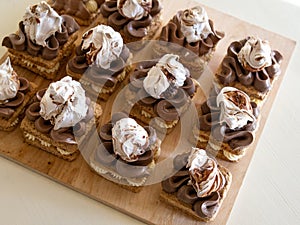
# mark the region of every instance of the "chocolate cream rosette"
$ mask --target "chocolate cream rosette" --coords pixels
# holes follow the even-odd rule
[[[49,4],[60,14],[66,14],[72,16],[80,25],[87,26],[91,24],[96,18],[99,15],[100,11],[100,6],[106,1],[104,0],[48,0]]]
[[[69,61],[67,65],[67,74],[80,81],[88,93],[92,95],[95,99],[99,96],[102,100],[107,100],[111,95],[120,85],[124,79],[125,79],[132,68],[131,63],[132,54],[124,43],[121,35],[110,27],[105,25],[99,25],[90,29],[83,34],[81,44],[76,47],[76,55],[71,59]]]
[[[212,57],[218,42],[224,37],[224,33],[214,29],[214,23],[208,16],[204,8],[200,6],[197,6],[192,8],[177,12],[177,13],[162,29],[159,39],[160,41],[156,44],[154,49],[153,49],[155,57],[160,57],[167,53],[173,53],[180,54],[180,57],[184,65],[194,74],[200,74],[203,72],[205,64],[209,62]],[[183,51],[184,48],[188,50]]]
[[[156,135],[156,131],[150,126],[143,127],[137,123],[134,119],[128,117],[122,113],[113,114],[112,120],[108,123],[98,127],[98,131],[101,141],[101,145],[97,146],[93,153],[91,155],[89,164],[95,172],[107,179],[125,188],[134,192],[139,192],[146,182],[151,173],[160,154],[160,146],[161,142]]]
[[[161,182],[162,190],[160,196],[163,201],[185,213],[197,220],[210,221],[215,218],[228,191],[231,184],[232,177],[229,171],[220,165],[218,163],[215,159],[206,154],[205,150],[193,148],[191,152],[178,155],[174,158],[173,163],[174,171],[178,171],[174,175]]]
[[[68,56],[71,55],[77,36],[78,25],[72,17],[65,15],[59,16],[46,2],[42,1],[41,3],[35,5],[29,6],[26,10],[23,20],[19,24],[19,29],[16,34],[12,34],[4,38],[2,42],[2,45],[8,48],[9,55],[13,64],[19,65],[28,69],[35,73],[48,79],[54,79],[63,64],[63,59]]]
[[[84,137],[90,131],[93,121],[91,120],[95,117],[96,119],[100,117],[102,113],[101,107],[98,105],[90,101],[90,99],[85,96],[85,92],[79,82],[72,80],[71,77],[65,77],[59,81],[50,84],[47,89],[43,89],[37,92],[33,103],[26,109],[26,115],[21,124],[21,128],[26,142],[32,145],[59,157],[66,160],[70,161],[75,160],[79,152],[76,138]]]
[[[0,66],[0,130],[9,131],[13,130],[23,118],[25,109],[27,105],[31,102],[31,99],[35,92],[35,85],[30,83],[27,79],[23,77],[19,77],[17,73],[14,70],[11,64],[9,56]]]
[[[106,24],[114,28],[115,30],[120,32],[123,38],[125,43],[147,40],[151,40],[160,29],[161,25],[161,15],[162,5],[160,0],[110,0],[103,3],[100,9],[101,13],[101,17],[99,20],[99,24]]]
[[[258,122],[259,110],[256,103],[251,101],[247,94],[233,87],[225,87],[220,90],[218,94],[214,93],[202,104],[199,113],[199,127],[194,127],[194,133],[198,142],[197,146],[206,149],[216,156],[229,161],[239,161],[246,153],[247,148],[252,144],[255,138],[255,131],[258,126]]]
[[[138,63],[134,71],[130,75],[128,87],[125,92],[125,97],[128,103],[131,108],[130,115],[145,124],[150,124],[155,127],[158,131],[169,133],[175,127],[179,120],[181,115],[185,112],[190,105],[199,85],[195,80],[191,78],[189,72],[179,61],[179,56],[170,54],[167,54],[157,61],[147,61]]]
[[[216,83],[221,87],[228,86],[233,86],[245,92],[254,100],[258,103],[264,100],[271,89],[273,83],[280,74],[281,72],[280,65],[284,57],[276,50],[272,50],[268,41],[253,37],[249,37],[239,41],[235,41],[231,43],[227,50],[227,54],[224,58],[215,76]]]

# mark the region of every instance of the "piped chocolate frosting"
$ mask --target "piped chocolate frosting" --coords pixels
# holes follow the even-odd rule
[[[247,38],[242,40],[233,42],[230,45],[227,50],[227,54],[224,58],[221,64],[221,68],[220,72],[216,74],[216,76],[220,83],[224,85],[229,85],[235,82],[239,82],[246,86],[253,86],[257,91],[261,92],[265,92],[270,90],[273,79],[281,73],[280,65],[284,57],[276,50],[272,50],[271,55],[272,65],[267,67],[262,68],[260,71],[256,71],[252,72],[244,68],[241,64],[238,59],[238,54],[249,38]]]
[[[57,32],[53,35],[46,41],[47,45],[46,47],[39,45],[33,43],[26,35],[24,25],[22,20],[19,24],[19,29],[17,34],[12,34],[4,38],[2,42],[2,46],[4,46],[10,49],[13,49],[17,51],[25,51],[33,56],[38,56],[46,60],[51,60],[57,57],[60,49],[68,40],[69,36],[71,35],[79,29],[78,25],[72,17],[66,15],[62,15],[63,22],[62,27],[62,32]]]
[[[214,28],[214,24],[212,20],[209,20],[210,28],[211,26],[212,33],[208,35],[208,37],[195,42],[188,43],[186,38],[181,31],[181,28],[180,19],[182,15],[183,11],[179,11],[168,23],[166,26],[164,26],[160,35],[160,40],[163,41],[173,43],[186,48],[194,53],[199,56],[202,56],[210,52],[216,45],[224,36],[224,33],[216,30]]]

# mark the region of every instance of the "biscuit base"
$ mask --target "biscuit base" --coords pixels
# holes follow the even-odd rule
[[[226,183],[224,187],[219,191],[220,197],[219,207],[218,211],[214,214],[212,218],[202,217],[197,214],[192,210],[191,206],[178,200],[176,196],[172,194],[167,193],[162,190],[160,194],[160,200],[164,201],[164,202],[192,217],[197,220],[204,221],[206,222],[213,221],[217,215],[220,208],[226,196],[231,184],[232,180],[232,176],[230,172],[225,168],[219,165],[220,166],[218,166],[221,172],[224,176],[226,180]]]
[[[24,116],[24,111],[25,113],[26,106],[30,104],[32,100],[32,98],[35,94],[37,86],[33,83],[30,83],[30,89],[25,95],[24,101],[23,102],[20,106],[16,108],[14,113],[11,117],[7,119],[2,117],[0,117],[0,130],[3,131],[10,131],[14,130],[19,123],[20,123]]]
[[[77,144],[72,144],[57,142],[52,139],[49,135],[50,134],[44,134],[38,131],[35,127],[34,122],[25,117],[22,121],[20,129],[21,128],[25,142],[29,144],[54,155],[58,157],[68,161],[72,161],[76,159],[79,154],[79,152]],[[96,121],[102,114],[102,110],[100,105],[96,104],[94,108],[95,116]],[[89,129],[92,125],[92,120],[86,125],[87,129],[86,134],[88,134],[90,130]]]
[[[143,187],[147,180],[147,176],[146,176],[139,178],[133,179],[135,178],[129,178],[123,177],[117,173],[117,172],[110,169],[95,160],[95,150],[91,155],[89,164],[92,170],[96,173],[112,183],[132,192],[137,193],[141,191]],[[148,164],[149,172],[151,172],[155,166],[156,163],[160,155],[161,150],[160,146],[162,142],[158,139],[154,147],[154,156],[152,162]]]
[[[12,62],[12,64],[18,65],[27,69],[33,72],[38,75],[50,80],[51,80],[55,79],[62,66],[64,59],[65,58],[71,55],[74,47],[74,43],[78,37],[77,32],[76,32],[71,35],[70,35],[68,40],[60,49],[57,57],[51,60],[47,60],[43,59],[40,55],[36,56],[31,56],[28,52],[24,51],[17,51],[13,49],[8,49],[9,56]]]
[[[23,136],[25,140],[25,142],[38,148],[61,158],[68,161],[72,161],[75,160],[79,153],[78,149],[76,144],[59,143],[50,138],[50,136],[42,133],[38,131],[35,127],[34,122],[33,122],[29,120],[25,117],[22,122],[21,125],[21,129],[23,132]]]
[[[116,84],[112,87],[107,88],[106,86],[101,87],[101,85],[97,85],[95,82],[81,74],[76,73],[70,70],[68,65],[67,64],[66,71],[68,75],[69,75],[80,82],[87,93],[87,95],[91,97],[93,99],[100,99],[106,101],[107,101],[112,94],[113,93],[121,87],[122,83],[126,78],[131,71],[132,71],[132,67],[130,64],[132,58],[132,54],[128,60],[126,64],[128,65],[123,69],[121,73],[117,75],[117,80]]]

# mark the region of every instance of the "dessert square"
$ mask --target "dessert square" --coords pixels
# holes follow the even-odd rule
[[[0,130],[9,131],[13,130],[17,126],[24,116],[25,109],[28,104],[30,104],[31,100],[35,93],[36,89],[36,84],[30,83],[27,79],[23,77],[19,77],[17,73],[16,73],[11,65],[10,59],[8,56],[5,61],[0,66]]]
[[[137,123],[134,119],[128,118],[126,114],[122,113],[113,114],[112,121],[99,127],[99,135],[101,142],[96,148],[91,155],[89,164],[96,173],[124,188],[133,192],[139,192],[145,184],[147,180],[154,168],[160,154],[160,149],[161,141],[156,135],[155,131],[151,126],[143,127]]]
[[[131,108],[130,115],[143,123],[147,125],[149,124],[162,133],[170,133],[179,121],[181,115],[186,111],[197,91],[199,84],[195,80],[191,78],[189,72],[179,61],[179,55],[167,54],[157,61],[146,61],[137,64],[135,70],[130,74],[129,83],[125,91],[125,97],[128,104]]]
[[[93,119],[98,120],[102,113],[101,106],[90,101],[90,99],[85,96],[85,92],[80,83],[71,79],[72,78],[67,76],[59,81],[50,84],[47,89],[43,89],[37,92],[33,103],[26,109],[26,115],[21,124],[21,128],[24,138],[27,143],[61,158],[68,161],[75,160],[79,153],[77,142],[79,140],[89,133],[90,130],[93,125]]]
[[[217,93],[213,92],[206,102],[203,103],[199,112],[199,127],[195,127],[194,132],[195,136],[198,141],[197,146],[205,149],[211,153],[211,154],[228,161],[239,161],[246,153],[247,149],[253,142],[255,138],[255,131],[258,127],[259,110],[256,103],[251,101],[249,96],[240,90],[232,87],[224,87]]]
[[[106,101],[119,86],[126,77],[132,68],[131,64],[132,54],[124,43],[120,33],[115,31],[111,27],[104,25],[99,25],[90,29],[83,34],[81,44],[76,47],[76,55],[70,59],[67,65],[67,74],[80,81],[87,92],[95,99],[99,98]]]
[[[98,22],[100,24],[105,24],[110,26],[121,33],[125,43],[148,40],[152,40],[155,35],[161,28],[161,24],[162,22],[161,17],[162,5],[160,0],[108,0],[101,5],[100,10],[101,13]]]
[[[222,31],[215,30],[213,21],[208,16],[205,9],[199,5],[195,7],[179,11],[178,11],[176,15],[163,27],[158,39],[160,41],[155,44],[153,51],[154,57],[160,57],[163,55],[168,53],[179,54],[182,62],[190,71],[195,77],[199,77],[202,73],[206,65],[211,59],[218,43],[225,35]]]
[[[206,222],[214,220],[226,196],[231,184],[232,176],[230,172],[226,168],[219,165],[217,161],[205,153],[205,150],[193,148],[191,152],[178,155],[174,158],[173,162],[174,172],[175,174],[161,182],[162,190],[160,196],[161,200],[174,207],[180,211],[192,217],[196,220],[200,220]]]
[[[100,7],[103,2],[105,2],[105,0],[48,0],[48,1],[52,8],[60,14],[60,15],[65,14],[72,16],[76,21],[79,25],[85,26],[89,26],[96,18],[99,15],[100,11]]]
[[[78,25],[72,17],[65,15],[59,16],[46,2],[42,1],[42,2],[28,7],[22,20],[19,24],[19,29],[17,33],[11,34],[3,39],[2,46],[7,47],[9,55],[13,64],[21,66],[47,79],[55,79],[59,70],[61,69],[64,63],[64,59],[70,55],[71,55],[77,36]]]
[[[219,87],[230,86],[235,87],[247,93],[253,101],[259,104],[263,102],[266,99],[267,95],[271,89],[273,83],[280,74],[281,72],[280,65],[283,59],[283,57],[278,50],[272,50],[268,41],[260,39],[261,38],[251,36],[239,41],[235,41],[230,44],[227,50],[227,53],[217,71],[215,75],[215,80]]]

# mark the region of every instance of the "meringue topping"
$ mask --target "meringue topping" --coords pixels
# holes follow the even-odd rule
[[[180,19],[182,20],[180,21],[181,27],[181,31],[186,38],[187,42],[190,43],[200,41],[201,39],[205,39],[207,38],[209,34],[213,33],[213,32],[209,23],[209,19],[207,14],[204,8],[200,6],[197,6],[190,9],[186,9],[182,14]]]
[[[143,82],[144,88],[148,94],[157,99],[161,98],[163,93],[172,85],[174,87],[180,87],[184,85],[184,82],[189,74],[188,70],[178,61],[180,56],[171,54],[166,54],[161,58],[155,66],[150,69],[146,77]]]
[[[105,69],[109,69],[111,62],[119,58],[120,54],[122,53],[123,45],[123,40],[119,32],[114,31],[110,26],[103,25],[99,25],[87,31],[83,36],[82,50],[88,50],[86,56],[88,64],[92,64]]]
[[[259,39],[261,38],[250,37],[242,48],[238,54],[238,59],[244,68],[250,71],[259,71],[266,67],[271,66],[272,64],[272,51],[268,41],[264,40]]]
[[[203,149],[193,148],[191,153],[188,159],[187,167],[189,167],[190,179],[189,183],[193,186],[196,192],[198,197],[204,197],[208,196],[214,192],[216,192],[223,188],[225,184],[225,179],[223,175],[219,169],[217,164],[215,160],[209,157]]]
[[[144,154],[149,144],[149,137],[147,131],[141,126],[133,119],[129,118],[122,118],[116,122],[112,129],[112,135],[113,143],[115,154],[119,155],[122,159],[128,162],[132,162],[137,161],[140,155]]]
[[[40,115],[46,120],[50,120],[51,124],[54,125],[54,131],[63,128],[72,127],[82,120],[87,115],[88,107],[86,100],[85,92],[80,83],[74,80],[73,81],[71,77],[67,76],[59,81],[50,84],[44,95],[41,100],[40,105]]]
[[[3,64],[0,65],[0,104],[3,103],[5,103],[6,100],[13,98],[16,96],[20,86],[20,82],[18,76],[11,66],[10,58],[8,57]]]
[[[61,16],[59,16],[57,12],[50,7],[44,0],[36,5],[30,6],[26,9],[26,12],[24,16],[23,21],[25,28],[25,32],[32,42],[41,46],[46,47],[47,45],[47,39],[53,35],[57,32],[61,32],[63,20]]]
[[[217,107],[221,107],[220,122],[224,122],[228,125],[230,129],[235,129],[244,127],[249,122],[254,122],[256,119],[254,115],[249,96],[244,92],[232,87],[224,87],[220,92],[217,97]]]
[[[146,16],[150,13],[152,6],[152,0],[118,0],[117,2],[117,6],[120,14],[127,18],[135,20],[139,20]]]

